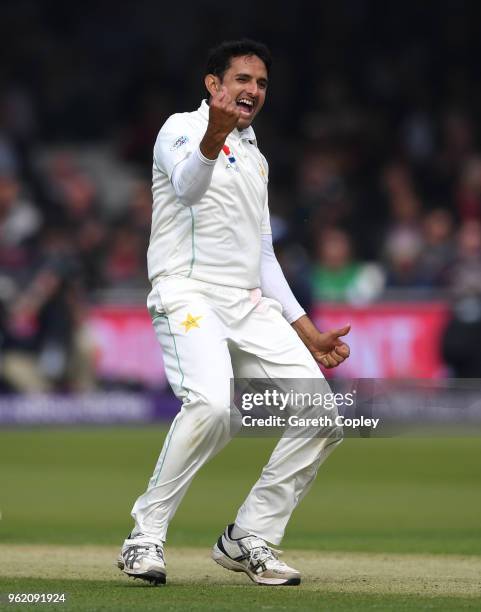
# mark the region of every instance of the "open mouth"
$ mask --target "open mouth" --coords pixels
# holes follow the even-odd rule
[[[242,114],[249,115],[253,114],[254,106],[254,102],[246,97],[243,97],[236,100],[237,105],[240,109]]]

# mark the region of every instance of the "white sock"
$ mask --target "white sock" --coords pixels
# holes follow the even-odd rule
[[[236,525],[235,523],[232,529],[231,534],[232,538],[237,539],[248,536],[250,534],[244,530]]]

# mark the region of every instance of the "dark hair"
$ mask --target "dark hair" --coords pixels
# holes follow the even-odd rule
[[[206,68],[206,74],[212,74],[222,79],[226,71],[229,69],[232,58],[243,56],[250,56],[254,55],[260,58],[265,65],[268,75],[272,62],[272,58],[269,50],[266,45],[249,39],[243,39],[234,41],[225,41],[210,50],[209,53]]]

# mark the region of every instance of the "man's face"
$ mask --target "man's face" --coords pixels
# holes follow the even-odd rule
[[[261,109],[265,101],[268,81],[266,66],[260,58],[254,55],[248,55],[231,58],[230,66],[224,74],[223,78],[219,82],[227,88],[227,92],[240,109],[241,114],[236,128],[241,130],[250,126],[254,119]]]

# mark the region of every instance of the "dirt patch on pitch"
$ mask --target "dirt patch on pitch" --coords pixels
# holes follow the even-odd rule
[[[303,577],[302,589],[346,593],[407,594],[431,596],[481,596],[481,557],[428,555],[318,552],[299,551],[290,551],[285,555],[286,561],[301,570]],[[1,565],[0,578],[29,578],[95,580],[113,581],[126,579],[116,567],[117,548],[105,546],[80,546],[14,545],[0,545],[0,557],[9,562]],[[167,548],[168,580],[171,584],[200,584],[204,586],[237,585],[251,584],[246,576],[229,572],[216,565],[210,558],[210,551],[205,549]]]

